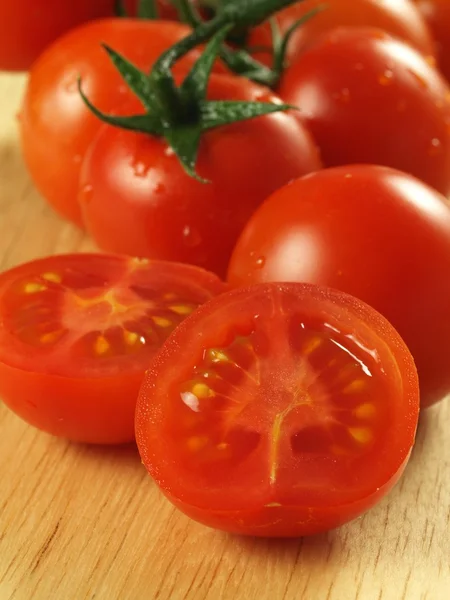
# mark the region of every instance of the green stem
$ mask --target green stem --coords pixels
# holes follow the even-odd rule
[[[158,19],[158,11],[155,0],[139,0],[139,2],[137,10],[137,14],[138,18],[154,20]]]

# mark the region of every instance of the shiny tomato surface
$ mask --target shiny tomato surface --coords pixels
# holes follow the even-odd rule
[[[269,283],[236,290],[212,299],[184,321],[167,340],[147,372],[137,404],[135,432],[143,463],[167,497],[181,510],[201,523],[231,532],[259,536],[302,536],[334,528],[364,512],[388,492],[403,472],[414,440],[419,406],[418,381],[412,357],[397,332],[382,316],[360,301],[343,293],[308,285]]]
[[[132,441],[134,437],[134,411],[140,383],[153,355],[172,330],[200,304],[227,288],[216,276],[200,269],[184,265],[134,259],[113,255],[79,254],[45,258],[15,268],[0,275],[0,396],[8,406],[27,422],[51,434],[83,442],[112,444]]]
[[[228,277],[231,284],[236,286],[269,281],[298,281],[330,286],[354,295],[371,305],[388,319],[404,339],[416,361],[420,380],[422,407],[440,400],[450,393],[450,363],[446,349],[450,339],[450,319],[448,313],[450,302],[450,282],[446,274],[450,269],[450,208],[447,200],[436,192],[405,173],[377,166],[347,166],[322,171],[300,179],[279,190],[256,211],[244,230],[236,246],[230,264]]]

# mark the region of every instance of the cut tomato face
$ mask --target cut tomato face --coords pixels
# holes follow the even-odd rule
[[[225,285],[214,275],[195,267],[160,261],[141,260],[111,255],[80,254],[51,257],[32,262],[0,275],[0,396],[11,409],[28,422],[50,433],[78,441],[97,443],[116,443],[133,441],[134,436],[134,410],[140,384],[150,360],[172,330],[200,304],[226,289]]]
[[[359,515],[384,495],[400,477],[413,445],[419,409],[418,381],[412,357],[398,334],[382,316],[352,296],[312,285],[271,283],[235,290],[210,301],[185,320],[167,340],[146,375],[137,405],[136,426],[138,446],[145,466],[170,500],[188,515],[204,524],[231,532],[264,536],[301,536],[333,528]]]

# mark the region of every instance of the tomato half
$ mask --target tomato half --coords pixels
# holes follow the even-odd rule
[[[85,153],[102,124],[85,106],[78,91],[78,77],[82,79],[83,89],[95,106],[107,113],[118,113],[125,100],[132,95],[100,44],[106,43],[142,69],[149,70],[161,53],[186,36],[191,30],[182,24],[171,22],[143,21],[135,19],[108,19],[89,23],[70,32],[53,44],[38,60],[31,71],[21,112],[20,127],[21,145],[25,161],[31,176],[38,190],[59,213],[76,224],[82,226],[81,213],[77,201],[80,166]],[[195,50],[179,63],[181,68],[191,65],[194,59],[199,56],[199,51]]]
[[[271,283],[235,290],[212,300],[183,322],[165,343],[145,377],[137,405],[136,436],[143,463],[168,498],[185,513],[204,524],[237,533],[264,536],[302,536],[333,528],[359,515],[385,495],[401,475],[413,446],[419,407],[417,375],[411,355],[398,334],[386,320],[367,305],[345,294],[308,285]]]
[[[446,199],[414,178],[392,169],[373,166],[347,166],[323,171],[300,179],[278,191],[257,210],[245,228],[236,246],[229,266],[229,280],[234,286],[267,281],[302,281],[334,287],[362,299],[384,315],[400,333],[414,356],[420,377],[422,406],[427,406],[450,394],[450,363],[446,349],[450,340],[450,282],[446,275],[450,270],[450,209]]]
[[[446,195],[450,193],[450,89],[437,70],[421,55],[408,46],[391,38],[379,30],[342,28],[324,36],[287,70],[279,90],[280,95],[289,102],[299,107],[304,117],[304,121],[319,145],[325,166],[335,166],[355,163],[378,164],[395,168],[414,175]]]
[[[290,40],[288,52],[288,60],[294,60],[299,56],[323,34],[329,32],[337,27],[376,27],[409,44],[425,55],[435,55],[435,48],[433,39],[423,18],[414,5],[408,0],[329,0],[325,3],[321,0],[303,0],[292,5],[279,12],[276,16],[281,33],[285,32],[299,19],[317,7],[323,7],[323,10],[297,29]],[[252,30],[249,41],[250,46],[271,45],[271,33],[270,26],[266,23]]]
[[[175,326],[199,305],[227,288],[217,277],[200,269],[184,265],[127,258],[111,255],[79,254],[45,258],[18,267],[0,275],[0,396],[9,407],[27,422],[51,434],[81,442],[110,444],[128,442],[134,440],[134,411],[139,388],[150,359]]]
[[[57,0],[5,0],[0,3],[0,70],[26,70],[45,48],[56,39],[67,31],[87,21],[103,17],[114,16],[114,0],[79,0],[72,2]]]
[[[416,5],[428,24],[436,42],[438,61],[439,67],[446,78],[450,81],[450,2],[447,0],[415,0]]]
[[[192,263],[224,276],[235,240],[255,208],[272,192],[292,179],[320,168],[321,164],[316,147],[297,114],[291,112],[273,114],[225,126],[206,132],[202,138],[197,163],[197,172],[210,183],[202,183],[186,175],[177,158],[164,140],[148,135],[117,129],[107,125],[102,129],[86,155],[81,174],[79,199],[86,227],[100,248],[113,252]],[[211,75],[207,98],[214,100],[234,100],[280,102],[270,91],[243,78],[221,75]],[[136,99],[127,108],[127,114],[139,114],[144,109]]]

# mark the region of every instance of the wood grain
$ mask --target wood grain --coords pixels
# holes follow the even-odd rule
[[[413,455],[404,477],[387,499],[359,520],[328,534],[302,540],[270,541],[228,536],[196,524],[172,508],[145,473],[135,448],[107,449],[78,446],[54,439],[29,427],[0,404],[0,600],[236,600],[448,600],[450,594],[450,405],[447,401],[423,414]],[[37,256],[92,247],[84,235],[55,216],[34,190],[21,161],[14,116],[20,101],[24,78],[4,75],[0,77],[0,262],[2,270]]]

